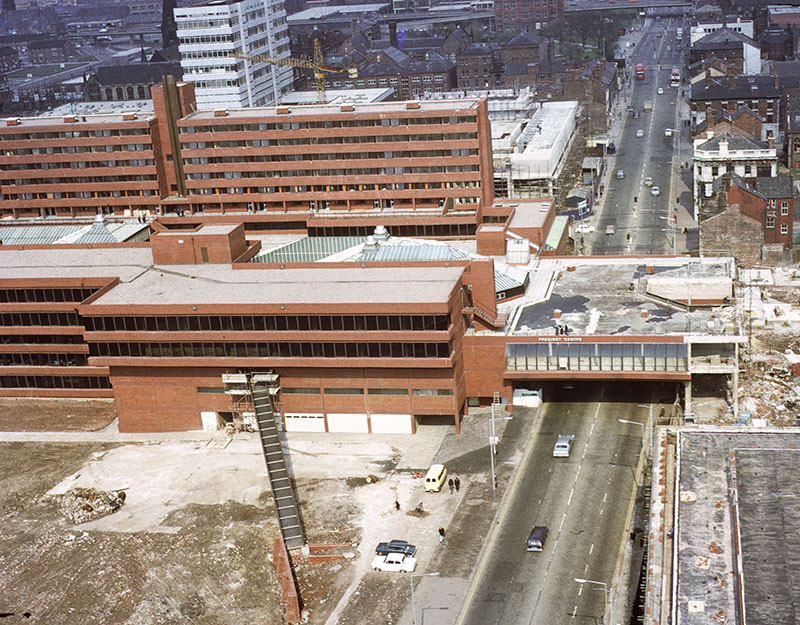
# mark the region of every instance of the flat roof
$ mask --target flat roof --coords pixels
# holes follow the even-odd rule
[[[237,228],[241,224],[206,224],[195,230],[172,230],[163,232],[159,232],[154,235],[159,237],[166,236],[185,237],[195,235],[224,235],[228,234]]]
[[[131,248],[113,247],[115,248],[22,250],[0,250],[0,279],[25,279],[117,277],[124,281],[130,280],[148,269],[152,264],[152,254],[149,248]]]
[[[394,96],[394,87],[386,87],[384,88],[344,89],[326,89],[325,94],[327,104],[332,105],[379,102],[387,100]],[[319,94],[315,91],[296,91],[281,96],[281,102],[283,106],[316,104]],[[342,80],[347,80],[343,76]]]
[[[680,431],[678,452],[680,476],[676,498],[678,525],[673,541],[676,548],[678,570],[673,573],[679,598],[676,625],[706,625],[718,614],[728,623],[737,619],[737,556],[741,556],[741,573],[744,583],[743,601],[748,622],[794,624],[800,623],[800,597],[795,590],[800,574],[800,477],[796,469],[800,452],[800,433],[797,429],[775,430],[726,429],[713,431]],[[736,530],[740,533],[741,552],[737,553]]]
[[[356,113],[374,113],[403,112],[416,113],[428,111],[450,111],[458,108],[465,109],[473,109],[477,107],[478,99],[461,99],[459,100],[425,100],[413,101],[419,104],[419,108],[407,109],[405,101],[377,102],[362,104],[356,103],[352,105]],[[192,113],[181,119],[191,122],[206,120],[215,120],[222,123],[227,120],[245,117],[258,118],[287,115],[278,113],[278,109],[288,108],[285,106],[227,108],[227,117],[216,116],[214,110],[199,111]],[[304,104],[290,107],[290,114],[310,116],[323,115],[338,115],[342,113],[340,105],[324,104]]]
[[[533,201],[519,200],[512,203],[503,203],[503,206],[516,205],[514,212],[509,224],[509,230],[514,230],[514,228],[542,228],[548,215],[549,215],[552,205],[551,200],[543,201]]]
[[[735,309],[732,305],[695,309],[688,313],[646,293],[646,281],[651,277],[645,268],[652,265],[655,278],[672,277],[679,281],[687,276],[686,264],[691,261],[691,279],[718,277],[721,282],[728,279],[728,266],[724,259],[698,259],[654,257],[582,257],[549,259],[545,257],[530,272],[530,284],[523,297],[497,306],[500,311],[509,312],[512,325],[507,331],[516,336],[547,336],[555,334],[554,311],[558,309],[572,336],[606,336],[684,335],[691,334],[714,335],[731,335],[736,333]]]
[[[365,13],[377,13],[390,6],[388,3],[374,3],[370,4],[342,5],[312,7],[291,15],[287,16],[286,21],[289,23],[314,19],[323,19],[328,16],[338,14],[347,14],[354,13],[358,14]]]
[[[234,270],[228,265],[173,265],[169,266],[154,266],[128,282],[118,285],[93,302],[90,306],[168,306],[172,305],[345,304],[446,304],[463,271],[461,267],[301,268],[275,269]]]

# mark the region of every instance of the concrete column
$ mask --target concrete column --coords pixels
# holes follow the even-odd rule
[[[734,366],[732,376],[732,391],[733,413],[734,418],[738,423],[739,415],[738,388],[739,353],[738,343],[734,343]]]
[[[684,382],[685,398],[685,405],[684,414],[689,412],[693,412],[692,407],[692,401],[691,380]]]

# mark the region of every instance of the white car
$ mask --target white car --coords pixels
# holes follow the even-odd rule
[[[582,223],[577,225],[575,229],[576,233],[591,233],[595,232],[595,227],[596,226],[584,223]]]
[[[645,178],[643,182],[645,186],[649,187],[653,185],[653,178],[648,176],[648,177]]]
[[[615,225],[608,225],[605,229],[605,234],[607,235],[611,235],[615,234],[616,228],[615,230]]]
[[[644,135],[644,130],[642,129],[638,129],[636,132],[636,137],[639,138],[643,137]]]
[[[657,90],[657,94],[659,95],[663,95],[664,91],[663,88],[659,87]]]
[[[673,130],[670,128],[665,128],[665,129],[664,133],[665,137],[671,137],[673,133]]]
[[[659,196],[660,194],[660,190],[658,186],[653,186],[650,191],[652,196]]]
[[[376,555],[373,560],[371,566],[375,571],[394,572],[414,572],[416,565],[416,557],[405,555],[402,553],[389,553],[385,555]]]

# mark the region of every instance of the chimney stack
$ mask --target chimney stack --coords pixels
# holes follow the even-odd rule
[[[705,85],[710,87],[711,83],[711,74],[710,69],[706,69],[705,76]]]

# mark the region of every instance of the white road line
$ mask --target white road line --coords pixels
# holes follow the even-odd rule
[[[568,498],[567,506],[569,506],[574,493],[574,486],[573,486],[570,492],[570,494]]]
[[[582,594],[583,586],[585,585],[581,584],[580,585],[578,593],[578,596],[581,596]]]
[[[566,512],[565,512],[562,518],[561,525],[560,523],[559,529],[559,533],[560,533],[562,529],[566,519]]]
[[[575,605],[573,610],[572,617],[572,618],[576,618],[575,617],[577,610],[577,605]]]
[[[607,501],[607,497],[608,493],[606,492],[604,495],[604,497],[602,501],[604,503],[608,502]]]
[[[585,575],[588,571],[588,566],[589,568],[588,562],[585,566],[584,573]]]
[[[604,511],[604,508],[601,508],[600,513],[600,515],[603,515]]]
[[[589,555],[592,555],[594,548],[594,542],[590,547]]]

